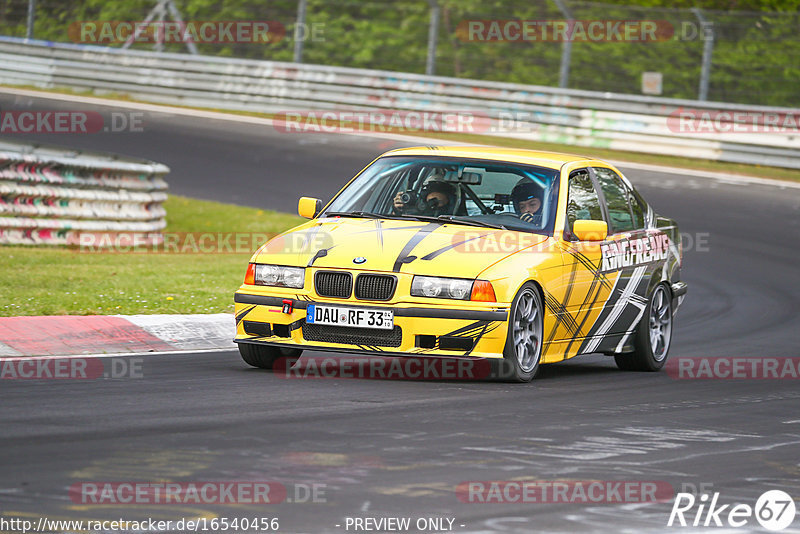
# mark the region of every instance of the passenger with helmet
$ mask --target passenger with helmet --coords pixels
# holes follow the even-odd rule
[[[447,182],[441,181],[441,175],[437,174],[427,178],[418,196],[409,191],[407,192],[399,191],[393,200],[393,208],[395,213],[402,214],[406,213],[416,215],[436,216],[453,214],[457,203],[457,190],[453,185]]]
[[[531,181],[526,180],[518,182],[512,190],[511,195],[511,200],[515,211],[522,221],[537,224],[541,224],[543,198],[544,192],[540,186]]]

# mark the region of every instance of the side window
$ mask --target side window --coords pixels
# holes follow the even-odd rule
[[[627,194],[634,218],[635,228],[640,229],[644,228],[645,224],[645,218],[646,208],[641,198],[632,190],[626,187]]]
[[[609,233],[615,233],[634,230],[637,226],[634,219],[634,215],[629,202],[632,196],[628,189],[617,174],[610,169],[604,168],[594,168],[597,178],[605,199],[609,217]]]
[[[576,220],[603,220],[603,217],[598,196],[588,172],[586,169],[572,172],[569,178],[569,187],[567,209],[567,222],[570,233],[572,233],[573,225]]]

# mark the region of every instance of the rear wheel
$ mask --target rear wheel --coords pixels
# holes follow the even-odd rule
[[[274,364],[279,358],[284,357],[288,359],[296,359],[300,357],[302,350],[296,349],[285,349],[249,343],[239,343],[238,346],[241,357],[248,364],[254,367],[265,369],[272,369]]]
[[[631,353],[615,355],[615,360],[619,368],[623,370],[646,371],[658,371],[663,367],[667,359],[671,342],[672,324],[672,300],[670,292],[664,284],[659,284],[654,290],[649,299],[646,311],[643,315],[637,328],[634,340],[634,351]]]
[[[536,286],[532,282],[525,283],[515,297],[510,309],[507,339],[504,351],[504,358],[495,362],[497,369],[496,377],[511,382],[529,382],[537,374],[541,357],[543,333],[543,320],[542,299]]]

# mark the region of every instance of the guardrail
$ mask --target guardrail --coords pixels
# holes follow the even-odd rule
[[[800,169],[800,109],[794,109],[682,100],[554,88],[339,67],[127,50],[0,37],[0,79],[6,84],[89,89],[97,93],[123,93],[144,101],[210,108],[269,113],[316,110],[388,110],[471,113],[487,117],[491,123],[474,133],[574,145]]]
[[[93,236],[93,246],[112,245],[120,234],[137,236],[137,244],[157,243],[163,240],[160,232],[166,225],[163,203],[166,199],[167,184],[162,177],[170,171],[165,165],[150,162],[124,159],[106,155],[27,145],[2,141],[0,145],[0,244],[29,244],[80,245],[80,236],[88,232]]]

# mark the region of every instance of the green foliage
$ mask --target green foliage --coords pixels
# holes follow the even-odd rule
[[[642,72],[662,71],[665,97],[696,98],[704,43],[696,15],[689,8],[700,7],[715,29],[709,100],[797,107],[800,81],[800,0],[614,0],[614,4],[572,0],[565,1],[575,20],[655,20],[674,29],[673,38],[659,42],[573,42],[569,88],[640,94]],[[307,26],[319,29],[304,42],[304,62],[419,73],[425,70],[430,9],[428,0],[308,0]],[[436,68],[439,75],[550,86],[557,85],[563,44],[559,42],[489,42],[464,39],[463,25],[470,20],[564,20],[553,0],[438,0],[441,10]],[[286,38],[274,43],[199,43],[201,54],[284,61],[292,61],[297,0],[175,0],[185,20],[278,21],[286,28]],[[37,0],[36,38],[68,42],[70,25],[80,21],[142,21],[156,0]],[[0,33],[24,35],[27,0],[7,0],[0,4]],[[168,44],[168,51],[185,52],[183,44]],[[134,44],[134,48],[149,49],[151,44]]]

